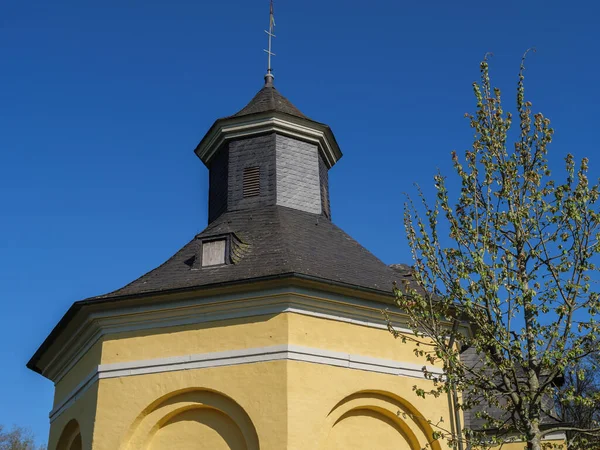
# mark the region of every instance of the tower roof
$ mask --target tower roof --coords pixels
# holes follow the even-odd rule
[[[38,365],[41,357],[80,310],[90,305],[139,297],[159,295],[245,283],[294,278],[311,282],[375,294],[381,302],[393,304],[392,283],[410,278],[411,270],[405,266],[388,266],[363,247],[328,219],[318,215],[280,206],[272,206],[253,210],[234,211],[223,214],[160,266],[118,290],[102,295],[75,302],[59,322],[28,363],[30,369],[42,373]],[[231,236],[232,264],[198,267],[197,260],[202,257],[202,243],[226,235]]]
[[[341,151],[329,126],[306,116],[274,87],[272,76],[266,75],[265,84],[245,107],[233,115],[221,118],[216,120],[195,149],[195,153],[204,163],[208,168],[212,158],[219,150],[224,142],[249,136],[274,132],[317,144],[324,158],[329,169],[342,157]]]
[[[257,113],[270,112],[279,112],[306,119],[309,119],[273,86],[268,82],[252,99],[245,107],[235,114],[229,117],[239,117]]]
[[[235,211],[223,214],[162,265],[122,288],[94,299],[105,299],[211,286],[235,282],[252,281],[274,277],[289,276],[304,277],[354,288],[375,291],[392,296],[392,282],[399,281],[410,273],[410,268],[390,267],[381,261],[329,220],[321,216],[280,206],[273,206],[252,210]],[[234,264],[211,267],[197,268],[196,262],[202,242],[228,234],[234,234],[241,243],[241,248],[235,250],[236,255]]]

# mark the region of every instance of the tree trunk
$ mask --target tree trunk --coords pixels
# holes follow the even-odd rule
[[[527,439],[527,450],[542,450],[541,441],[541,435],[539,427],[539,423],[536,421],[528,425],[528,430],[526,435]]]

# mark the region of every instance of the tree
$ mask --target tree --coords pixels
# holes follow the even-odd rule
[[[460,183],[460,190],[452,201],[446,177],[439,172],[434,177],[437,198],[430,204],[421,190],[418,203],[406,198],[404,223],[414,263],[414,279],[394,288],[396,303],[407,312],[414,336],[395,335],[415,342],[415,352],[430,363],[443,365],[445,376],[425,375],[434,382],[431,391],[415,390],[421,396],[458,392],[460,396],[457,406],[465,411],[477,409],[477,414],[494,433],[465,432],[466,439],[481,445],[492,445],[507,433],[522,438],[530,450],[541,450],[543,436],[556,432],[599,433],[598,424],[567,424],[548,419],[556,415],[549,398],[554,398],[561,378],[575,370],[582,360],[600,349],[597,318],[600,308],[599,295],[594,285],[597,269],[594,261],[600,250],[599,187],[588,182],[588,159],[577,164],[572,155],[566,155],[564,181],[553,181],[547,158],[548,148],[554,133],[549,120],[540,113],[532,114],[532,105],[525,97],[525,54],[519,70],[516,104],[518,130],[512,131],[513,115],[503,110],[500,90],[491,86],[487,57],[480,63],[481,81],[472,85],[477,104],[475,113],[466,115],[474,132],[474,142],[463,158],[452,152],[454,171]],[[569,386],[562,394],[562,403],[589,404],[590,400]],[[478,363],[474,365],[460,355],[467,347],[477,355]],[[454,447],[458,437],[441,433]],[[577,375],[581,380],[586,374],[578,370]]]
[[[5,429],[1,424],[0,426],[0,450],[34,450],[38,449],[41,450],[46,447],[36,447],[33,435],[30,431],[24,428],[15,426],[9,431]]]
[[[565,422],[578,424],[587,428],[593,428],[600,425],[600,374],[594,369],[599,365],[600,355],[596,354],[581,362],[572,370],[566,373],[564,386],[558,392],[557,402],[561,417]],[[579,450],[600,450],[600,436],[591,436],[584,433],[571,432],[569,436],[570,447]],[[573,400],[561,403],[560,399],[571,389],[575,393]],[[586,398],[585,402],[576,401],[580,398]]]

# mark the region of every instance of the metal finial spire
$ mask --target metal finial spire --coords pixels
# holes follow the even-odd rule
[[[265,76],[265,86],[272,86],[273,84],[274,77],[272,73],[271,61],[271,57],[276,55],[272,51],[272,38],[276,37],[274,34],[274,30],[275,24],[273,8],[273,0],[270,0],[270,12],[269,31],[265,30],[265,32],[268,36],[268,49],[263,50],[268,54],[268,66],[267,73]]]

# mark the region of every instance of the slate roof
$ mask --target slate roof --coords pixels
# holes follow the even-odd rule
[[[253,280],[284,275],[297,275],[389,294],[391,301],[392,283],[408,274],[400,268],[391,269],[324,216],[279,206],[271,206],[224,213],[162,265],[122,288],[95,299],[144,294]],[[198,259],[202,239],[232,233],[242,243],[234,264],[210,267],[202,267],[194,262]]]
[[[274,111],[277,112],[281,112],[305,119],[309,119],[274,87],[270,85],[265,85],[245,107],[231,117],[238,117],[258,113]]]
[[[478,413],[484,412],[499,420],[506,420],[510,417],[510,413],[506,410],[492,405],[488,405],[484,399],[480,396],[475,396],[482,402],[469,410],[464,412],[464,427],[472,430],[483,431],[486,423],[486,419],[477,417]],[[461,358],[465,364],[478,371],[484,369],[484,358],[476,352],[475,348],[471,347],[461,352]],[[541,419],[542,425],[556,423],[560,421],[556,416],[556,404],[550,396],[545,396],[542,400],[542,404],[544,411],[554,413],[554,417],[552,414],[543,413]]]

